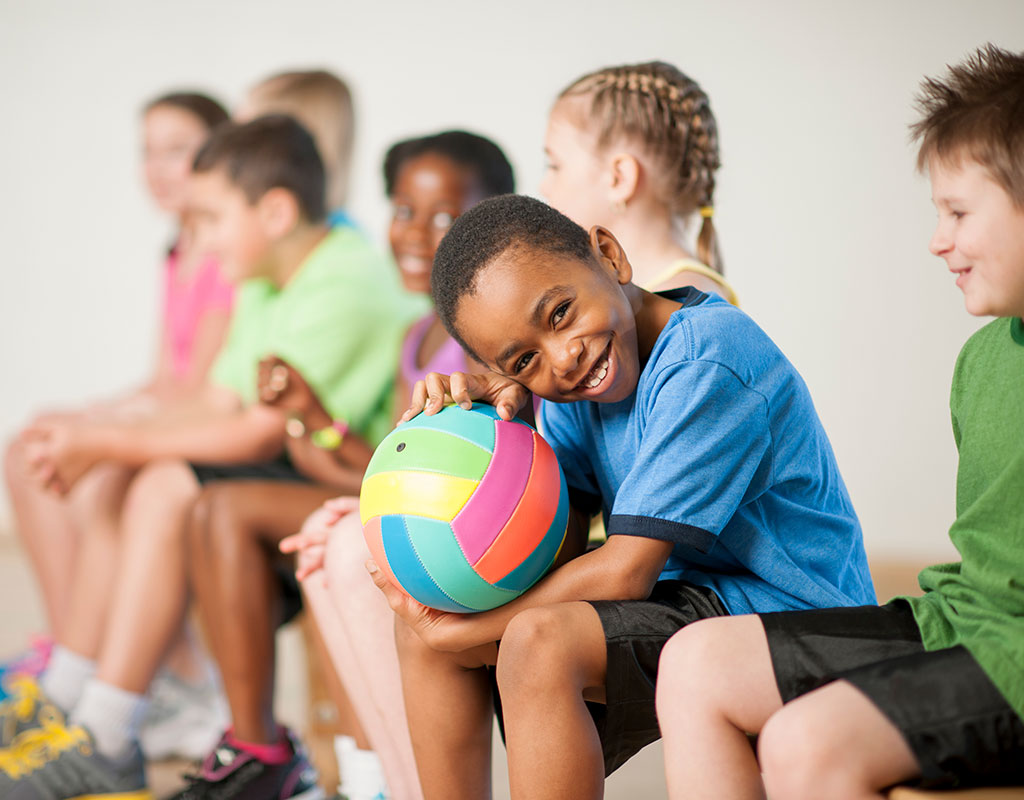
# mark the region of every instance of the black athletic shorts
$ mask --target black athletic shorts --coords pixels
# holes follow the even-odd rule
[[[926,652],[909,604],[897,599],[886,605],[766,614],[761,615],[780,692],[784,703],[838,679],[846,680],[868,697],[901,733],[921,766],[921,786],[942,787],[1024,783],[1024,721],[1015,713],[968,651],[962,646]]]
[[[602,742],[606,777],[644,747],[660,738],[655,703],[655,692],[658,664],[662,648],[671,636],[687,624],[698,620],[728,614],[723,605],[712,590],[683,581],[659,581],[646,601],[591,601],[601,621],[607,644],[606,703],[586,702]],[[494,704],[501,732],[504,737],[500,697],[492,668],[488,670],[491,679]]]
[[[222,464],[201,464],[189,462],[189,466],[192,470],[201,486],[220,481],[270,481],[308,483],[314,482],[299,471],[287,456],[286,452],[277,458],[269,461]],[[281,587],[282,603],[280,625],[284,625],[294,619],[303,608],[303,604],[300,586],[291,567],[282,563],[275,562],[274,569]]]

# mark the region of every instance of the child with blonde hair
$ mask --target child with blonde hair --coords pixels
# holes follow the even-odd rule
[[[551,205],[585,228],[597,224],[612,228],[631,254],[637,284],[653,291],[689,285],[719,294],[735,305],[737,296],[722,274],[722,261],[713,220],[716,172],[720,164],[717,124],[707,95],[695,81],[674,66],[660,61],[598,69],[575,80],[560,93],[550,113],[545,140],[547,166],[540,190]],[[701,221],[694,255],[686,242],[688,225],[696,215]]]
[[[353,224],[345,210],[348,200],[351,161],[354,144],[355,123],[352,96],[348,85],[339,77],[325,69],[285,71],[268,76],[250,89],[245,100],[236,112],[235,117],[243,121],[265,114],[282,113],[296,118],[312,135],[324,166],[326,177],[326,197],[329,225]]]

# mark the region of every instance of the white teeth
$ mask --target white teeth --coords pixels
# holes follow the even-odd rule
[[[592,372],[593,377],[585,384],[588,388],[596,388],[603,380],[607,375],[609,363],[607,359],[606,359],[596,366]]]

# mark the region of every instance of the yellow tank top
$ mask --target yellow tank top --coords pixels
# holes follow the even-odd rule
[[[738,306],[738,295],[732,286],[725,280],[723,276],[695,259],[683,258],[674,262],[658,274],[644,288],[649,290],[662,284],[681,272],[689,272],[700,275],[714,281],[720,288],[722,297],[732,304]]]

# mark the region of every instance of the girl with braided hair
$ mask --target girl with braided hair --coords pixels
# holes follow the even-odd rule
[[[690,286],[720,295],[735,305],[736,293],[722,276],[722,262],[713,221],[715,174],[720,164],[717,127],[707,95],[696,82],[672,65],[661,61],[599,69],[573,81],[558,97],[550,114],[545,141],[547,169],[540,189],[549,203],[586,229],[596,224],[611,229],[631,257],[636,284],[653,291]],[[695,255],[683,244],[689,221],[699,214],[700,222]]]

